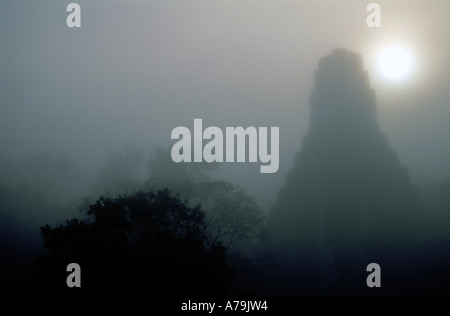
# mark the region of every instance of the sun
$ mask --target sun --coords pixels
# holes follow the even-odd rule
[[[411,73],[413,69],[414,64],[413,57],[410,51],[403,47],[399,46],[391,46],[382,50],[378,56],[377,65],[378,63],[378,68],[382,75],[388,79],[394,81],[398,81],[406,79]]]

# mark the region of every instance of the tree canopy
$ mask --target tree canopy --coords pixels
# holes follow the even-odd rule
[[[47,225],[41,228],[47,253],[38,259],[37,266],[41,278],[46,278],[39,284],[46,284],[50,291],[70,291],[65,282],[67,274],[66,269],[67,263],[76,262],[82,267],[82,282],[81,293],[97,294],[106,293],[123,293],[165,295],[198,294],[226,294],[227,283],[232,277],[232,271],[226,264],[226,249],[219,243],[209,243],[205,233],[204,214],[199,207],[190,207],[167,190],[155,192],[139,192],[131,195],[112,198],[101,197],[86,210],[88,217],[84,220],[74,219],[61,226],[53,228]]]

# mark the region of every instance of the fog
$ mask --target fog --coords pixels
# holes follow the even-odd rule
[[[277,173],[259,174],[259,163],[220,163],[207,173],[209,180],[223,180],[241,186],[254,200],[264,216],[269,216],[288,173],[294,166],[294,160],[310,127],[310,99],[320,58],[341,47],[360,53],[377,101],[377,114],[381,132],[387,136],[389,147],[397,152],[401,166],[407,169],[411,182],[419,187],[424,198],[434,196],[443,183],[450,180],[450,123],[449,57],[450,45],[448,39],[450,3],[446,1],[377,1],[382,7],[382,28],[369,28],[366,24],[368,1],[229,0],[225,1],[188,0],[118,1],[78,1],[81,7],[81,29],[66,27],[66,3],[54,0],[34,1],[4,0],[0,4],[0,176],[2,244],[24,239],[26,257],[43,251],[39,228],[46,224],[56,225],[80,215],[80,209],[100,196],[121,192],[111,188],[124,181],[141,187],[153,174],[149,162],[161,148],[168,153],[175,142],[169,137],[176,126],[193,127],[194,118],[202,118],[204,126],[280,127],[280,166]],[[414,54],[415,68],[408,79],[394,84],[381,76],[375,61],[379,50],[390,44],[404,45]],[[430,206],[441,202],[424,202]]]

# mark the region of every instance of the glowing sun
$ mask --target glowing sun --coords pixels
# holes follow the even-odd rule
[[[377,62],[378,64],[378,68],[382,75],[388,79],[396,81],[406,79],[411,73],[413,69],[414,65],[414,61],[411,52],[403,47],[399,46],[391,46],[384,49],[379,53]]]

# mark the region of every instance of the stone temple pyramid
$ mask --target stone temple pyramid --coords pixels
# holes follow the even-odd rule
[[[284,187],[280,190],[276,204],[272,208],[269,220],[274,244],[288,252],[294,251],[310,258],[325,250],[337,257],[350,253],[358,258],[365,257],[375,258],[390,251],[396,252],[395,247],[411,237],[413,229],[413,220],[420,208],[418,189],[411,184],[406,169],[400,165],[396,152],[390,148],[386,136],[380,132],[376,110],[377,103],[375,92],[370,86],[368,73],[364,70],[362,55],[343,49],[336,49],[329,55],[320,60],[314,79],[314,88],[310,97],[310,122],[309,133],[303,138],[301,151],[297,154],[293,168],[288,174]],[[348,249],[343,251],[333,249]]]

